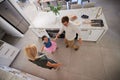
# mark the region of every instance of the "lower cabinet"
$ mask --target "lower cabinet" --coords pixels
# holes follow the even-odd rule
[[[83,41],[98,41],[101,37],[104,32],[104,29],[81,29],[81,37]],[[59,28],[58,30],[49,30],[45,29],[47,30],[41,29],[32,29],[35,34],[39,37],[40,37],[40,38],[44,35],[48,36],[52,38],[55,38],[56,34],[59,32]],[[65,34],[65,32],[63,32],[60,36],[60,38],[64,38]]]
[[[87,41],[96,41],[100,38],[101,38],[102,35],[104,31],[103,29],[99,30],[95,29],[97,30],[93,30],[89,29],[91,30],[87,29],[81,29],[81,36],[82,40]]]
[[[9,66],[10,66],[10,65],[16,57],[18,54],[20,50],[17,48],[1,40],[0,41],[0,65]]]
[[[89,35],[89,30],[87,29],[81,29],[81,36],[82,40],[87,40]]]
[[[4,35],[5,35],[5,31],[0,28],[0,38],[1,40]]]
[[[96,41],[101,38],[102,34],[103,34],[104,30],[90,30],[89,33],[88,40],[91,41]]]

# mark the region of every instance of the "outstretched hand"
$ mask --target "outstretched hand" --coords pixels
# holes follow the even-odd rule
[[[56,42],[57,38],[53,38],[55,39],[52,39],[52,41]]]
[[[81,38],[78,40],[79,44],[82,44],[82,42]]]

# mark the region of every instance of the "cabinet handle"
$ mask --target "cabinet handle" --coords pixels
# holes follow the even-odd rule
[[[0,50],[2,50],[3,46],[2,47],[1,45]]]
[[[80,31],[89,31],[87,29],[83,29]]]
[[[8,49],[5,53],[4,55],[8,55],[7,54],[10,49]]]
[[[93,30],[90,30],[89,35],[91,35],[92,31]]]
[[[15,52],[14,50],[10,56],[13,56]]]

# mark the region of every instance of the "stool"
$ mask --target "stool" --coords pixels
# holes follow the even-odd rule
[[[90,2],[90,0],[89,0],[78,0],[78,4],[83,4],[83,2],[87,2],[85,1]]]
[[[70,6],[71,4],[71,0],[64,0],[66,1],[67,9],[68,10],[72,7]]]
[[[83,2],[87,2],[85,1],[90,2],[90,0],[89,0],[81,0],[81,4],[83,4]]]

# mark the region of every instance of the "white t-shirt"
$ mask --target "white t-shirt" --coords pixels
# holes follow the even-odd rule
[[[68,26],[64,26],[62,23],[62,28],[60,29],[59,34],[61,34],[64,30],[65,32],[65,38],[68,40],[74,40],[76,36],[76,33],[78,33],[78,40],[81,36],[80,35],[80,30],[79,26],[81,25],[78,25],[70,21],[69,20]]]

